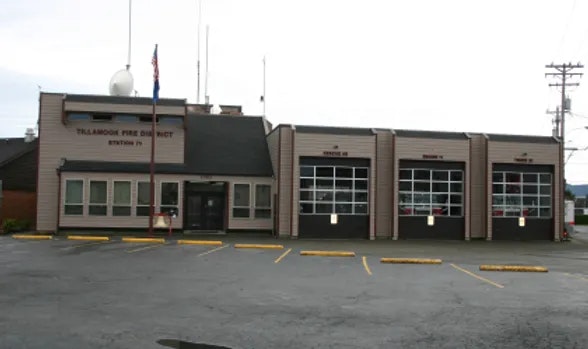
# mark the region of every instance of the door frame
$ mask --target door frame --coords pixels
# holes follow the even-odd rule
[[[188,198],[195,195],[200,195],[204,200],[210,195],[214,195],[220,197],[223,201],[221,209],[223,217],[220,228],[214,230],[223,231],[227,229],[228,215],[227,207],[228,203],[227,197],[227,182],[195,182],[185,181],[184,186],[184,190],[183,223],[183,230],[190,230],[207,231],[211,229],[194,229],[188,226]],[[205,217],[202,213],[206,212],[201,205],[201,217]],[[196,189],[196,186],[201,187]]]

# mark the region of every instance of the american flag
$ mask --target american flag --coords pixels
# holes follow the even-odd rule
[[[158,57],[157,53],[158,47],[156,43],[155,48],[153,55],[152,62],[152,64],[154,69],[154,73],[153,77],[154,79],[153,94],[153,102],[155,103],[158,101],[159,97],[159,88],[160,90],[159,81],[159,74],[158,61]]]

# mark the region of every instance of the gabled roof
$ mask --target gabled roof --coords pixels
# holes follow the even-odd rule
[[[273,176],[273,171],[262,117],[211,115],[193,115],[189,114],[186,121],[185,162],[188,169],[191,173],[205,174],[255,176]]]
[[[36,149],[38,145],[37,139],[31,142],[25,142],[24,138],[7,138],[1,139],[0,137],[0,168],[7,164],[19,158],[25,154]]]

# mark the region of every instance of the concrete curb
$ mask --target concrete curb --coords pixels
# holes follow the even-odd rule
[[[68,240],[85,241],[109,241],[110,239],[109,237],[105,236],[92,236],[74,235],[70,235],[66,237]]]
[[[215,246],[219,246],[223,244],[222,241],[210,240],[188,240],[184,239],[182,240],[177,240],[177,244],[182,245],[198,245]]]
[[[234,248],[239,248],[258,249],[283,249],[284,247],[283,245],[265,244],[236,244],[235,243]]]
[[[355,257],[355,253],[350,251],[324,251],[319,250],[315,251],[301,251],[300,254],[302,256],[317,256],[336,257]]]
[[[380,261],[381,263],[398,264],[442,264],[442,260],[440,259],[432,259],[412,258],[381,258]]]
[[[548,268],[541,266],[532,266],[510,265],[480,265],[479,270],[484,271],[495,271],[518,272],[548,272]]]
[[[21,239],[40,240],[50,240],[54,237],[51,235],[44,235],[24,234],[14,234],[11,236],[15,239]]]
[[[165,243],[165,239],[163,238],[144,238],[128,237],[124,237],[120,240],[124,242],[137,243]]]

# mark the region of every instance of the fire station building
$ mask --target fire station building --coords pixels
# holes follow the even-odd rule
[[[562,231],[560,219],[562,207],[561,142],[552,137],[386,129],[283,125],[273,126],[263,117],[243,115],[240,106],[221,106],[222,114],[210,114],[210,106],[189,104],[182,99],[160,99],[156,108],[157,119],[155,161],[155,211],[173,213],[172,227],[179,233],[263,231],[284,238],[354,239],[559,240]],[[149,169],[152,111],[151,98],[42,93],[40,97],[37,190],[37,230],[51,232],[76,229],[130,230],[148,228],[150,198]]]

